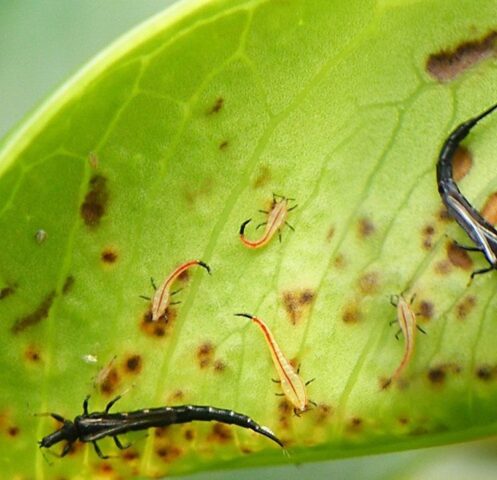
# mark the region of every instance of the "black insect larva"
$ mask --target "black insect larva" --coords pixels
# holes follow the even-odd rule
[[[232,424],[247,428],[267,437],[283,447],[282,442],[267,428],[258,424],[248,416],[229,410],[208,406],[186,405],[180,406],[155,408],[119,413],[109,413],[110,408],[122,397],[118,396],[107,404],[104,412],[88,412],[88,396],[83,403],[83,414],[75,417],[74,421],[70,421],[55,413],[49,413],[53,418],[63,424],[61,428],[43,438],[39,443],[40,448],[48,448],[62,441],[67,442],[60,453],[61,458],[69,452],[73,443],[78,440],[82,442],[91,442],[100,458],[106,459],[99,447],[97,441],[107,436],[112,437],[118,448],[125,449],[130,445],[124,446],[117,436],[127,432],[195,421],[215,421],[227,424]]]
[[[461,193],[452,176],[452,160],[460,143],[469,133],[474,126],[482,119],[497,109],[497,103],[479,115],[460,124],[447,138],[440,152],[437,167],[437,176],[438,190],[450,216],[453,217],[475,244],[475,248],[457,245],[465,250],[482,252],[490,265],[489,267],[475,271],[471,274],[471,278],[478,274],[485,273],[497,268],[497,230],[483,218]]]

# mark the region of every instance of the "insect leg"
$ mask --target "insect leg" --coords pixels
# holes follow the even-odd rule
[[[258,210],[258,212],[266,214],[269,214],[269,212],[265,210]]]
[[[398,320],[396,319],[394,319],[389,322],[389,326],[392,326],[393,324],[397,323]]]
[[[296,408],[294,408],[293,411],[295,416],[300,417],[300,414],[298,409]]]
[[[309,385],[310,384],[316,380],[316,378],[313,378],[311,379],[306,382],[305,381],[305,386]]]
[[[284,393],[275,393],[275,396],[277,396],[281,397],[285,395]]]
[[[129,448],[131,445],[131,443],[129,443],[125,445],[122,444],[117,436],[113,436],[113,439],[117,447],[122,450]]]
[[[281,380],[279,380],[271,378],[271,381],[274,383],[280,384],[281,382]]]
[[[285,221],[285,225],[293,231],[295,231],[295,229],[292,225]]]
[[[83,403],[83,409],[84,415],[88,415],[88,406],[90,395],[87,395],[84,400]]]
[[[317,407],[318,406],[316,402],[309,399],[308,402],[309,403],[313,405],[315,407]]]
[[[153,277],[150,278],[151,284],[154,290],[157,290],[156,284],[155,283]]]
[[[92,441],[92,443],[97,454],[101,459],[106,459],[111,458],[108,456],[103,454],[101,450],[96,441]]]
[[[46,412],[48,413],[36,413],[33,415],[38,416],[49,416],[61,423],[63,423],[65,422],[65,418],[58,414],[50,412]]]
[[[453,243],[457,248],[468,251],[476,251],[481,252],[484,250],[480,247],[466,246],[460,244],[456,241],[454,239]]]
[[[183,288],[180,288],[172,292],[171,293],[170,295],[172,296],[175,295],[183,290]]]
[[[259,224],[256,226],[256,230],[263,226],[267,224],[267,220],[266,222],[263,222]]]
[[[298,207],[298,204],[297,204],[293,206],[287,210],[288,212],[292,211]]]
[[[397,307],[399,299],[399,296],[397,295],[391,295],[390,298],[390,304],[395,307]]]
[[[148,301],[151,301],[151,297],[146,296],[142,295],[138,295],[140,296],[138,297]]]
[[[427,333],[421,326],[417,325],[416,324],[416,328],[422,333],[425,334]]]
[[[396,340],[399,340],[399,337],[402,332],[402,331],[400,328],[395,335]]]
[[[490,266],[490,267],[474,271],[473,273],[472,271],[471,277],[470,275],[471,280],[477,275],[486,273],[492,271],[494,268],[494,266]]]
[[[116,397],[108,403],[105,409],[105,413],[108,413],[110,409],[118,400],[122,398],[122,395],[119,395]]]
[[[59,456],[61,458],[65,456],[70,452],[72,444],[72,442],[67,442],[64,446]]]
[[[281,234],[281,230],[279,229],[278,229],[278,236],[280,244],[282,240]]]
[[[174,302],[170,302],[169,304],[170,306],[179,304],[183,303],[180,301],[176,301]]]

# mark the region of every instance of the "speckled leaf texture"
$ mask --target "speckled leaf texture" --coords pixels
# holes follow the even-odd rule
[[[189,0],[140,26],[88,65],[4,141],[0,156],[0,468],[2,478],[40,479],[153,477],[204,470],[327,459],[447,443],[497,432],[497,273],[482,275],[468,285],[470,271],[485,266],[483,256],[454,249],[452,240],[468,243],[463,231],[445,215],[434,180],[437,155],[446,136],[457,125],[497,100],[497,1],[303,0]],[[114,459],[99,460],[91,445],[78,444],[66,458],[45,460],[36,442],[57,427],[52,419],[33,415],[51,410],[72,419],[81,412],[82,399],[91,393],[91,408],[101,410],[111,398],[126,391],[114,411],[192,403],[242,411],[273,430],[287,445],[289,456],[268,440],[242,428],[195,423],[126,435],[132,446],[121,453],[109,438],[99,444]],[[496,179],[497,119],[494,115],[476,127],[457,156],[463,193],[491,218]],[[304,380],[315,378],[307,390],[316,407],[296,418],[271,379],[275,373],[265,341],[255,325],[232,314],[249,311],[266,320],[287,356],[300,365]],[[288,219],[292,226],[262,250],[247,250],[238,239],[239,224],[249,218],[262,221],[273,192],[297,199]],[[153,294],[150,276],[161,282],[176,265],[197,257],[212,266],[212,276],[192,268],[167,319],[151,324],[149,303],[138,296]],[[427,335],[418,335],[413,357],[400,381],[386,389],[381,387],[402,359],[404,340],[396,341],[391,294],[417,294],[412,307]]]

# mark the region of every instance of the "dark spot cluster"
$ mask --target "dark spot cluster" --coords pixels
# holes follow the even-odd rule
[[[128,357],[125,361],[124,366],[125,369],[128,373],[137,374],[141,371],[143,362],[141,356],[137,354],[133,354]]]
[[[427,300],[421,300],[419,303],[419,315],[427,319],[431,319],[434,315],[434,312],[435,308],[433,303]]]
[[[48,317],[49,312],[54,300],[56,295],[54,290],[47,295],[33,312],[27,315],[16,320],[11,329],[12,334],[18,334],[26,329],[35,325],[43,320]]]
[[[215,423],[212,428],[211,432],[208,437],[208,441],[224,444],[231,442],[233,438],[233,434],[230,428],[225,425],[221,423]]]
[[[342,319],[344,323],[349,324],[354,324],[358,323],[361,319],[362,315],[359,308],[357,304],[348,304],[350,305],[346,305],[342,312]]]
[[[197,349],[196,355],[199,367],[202,369],[208,368],[212,364],[214,360],[215,348],[212,343],[208,342],[203,342]]]
[[[323,403],[319,403],[314,409],[315,413],[315,418],[316,424],[321,425],[327,423],[332,415],[333,415],[333,408],[329,405]]]
[[[62,294],[65,295],[69,293],[74,285],[75,279],[72,275],[70,275],[66,277],[64,284],[62,288]]]
[[[224,105],[224,98],[222,97],[218,97],[215,101],[213,105],[208,109],[207,114],[210,115],[215,114],[220,112]]]
[[[290,420],[293,414],[293,408],[289,401],[283,396],[278,403],[278,421],[282,429],[290,429]]]
[[[224,151],[228,148],[229,144],[228,140],[223,140],[219,145],[219,150]]]
[[[118,254],[116,250],[112,248],[108,248],[104,249],[101,254],[101,259],[104,263],[111,264],[115,263],[116,262],[118,258]]]
[[[168,444],[163,444],[165,445],[160,445],[156,447],[155,452],[158,457],[163,461],[167,463],[172,463],[182,456],[183,451],[180,448],[174,445]]]
[[[450,81],[482,61],[495,55],[496,51],[497,32],[492,31],[480,39],[463,42],[454,48],[449,50],[443,50],[429,56],[426,65],[427,72],[436,80],[442,83]]]
[[[497,192],[493,192],[487,199],[482,209],[481,213],[484,218],[492,225],[497,225]]]
[[[472,295],[467,295],[457,304],[456,309],[456,315],[459,320],[463,320],[466,319],[476,305],[476,297]]]
[[[36,364],[41,362],[42,358],[41,359],[41,354],[39,349],[33,345],[29,345],[25,351],[25,357],[28,362]]]
[[[494,380],[497,376],[497,366],[487,365],[489,364],[485,364],[478,366],[475,371],[475,374],[478,379],[482,381],[487,382]]]
[[[307,308],[311,305],[315,298],[315,292],[310,289],[305,289],[301,291],[289,291],[283,293],[283,305],[287,313],[292,324],[295,325],[301,320]]]
[[[364,295],[370,295],[376,293],[378,290],[380,285],[379,278],[379,274],[376,272],[367,272],[362,275],[359,279],[358,283],[360,291]]]
[[[360,219],[359,218],[358,229],[359,237],[363,239],[369,238],[370,237],[376,232],[376,228],[374,224],[371,219],[364,217]]]
[[[263,187],[268,184],[271,178],[271,172],[269,168],[265,165],[261,166],[257,175],[255,179],[254,178],[253,187],[254,189],[258,189]]]
[[[447,252],[448,258],[452,265],[462,269],[468,271],[472,270],[473,266],[473,262],[471,258],[466,251],[458,247],[451,241],[447,246]]]
[[[431,226],[430,224],[424,227],[422,231],[422,244],[423,248],[427,250],[431,250],[433,246],[434,240],[435,229],[432,224]]]
[[[90,179],[88,191],[80,208],[80,213],[86,225],[90,227],[98,227],[102,218],[106,211],[109,197],[109,193],[107,185],[107,179],[101,175],[95,175]]]
[[[7,286],[1,289],[0,290],[0,300],[2,300],[15,293],[15,288],[12,286]]]
[[[448,364],[443,364],[433,367],[428,370],[427,377],[429,381],[432,385],[438,386],[442,386],[445,382],[449,373],[455,374],[459,374],[462,370],[460,366],[454,363],[446,363]]]
[[[359,417],[352,417],[348,423],[347,427],[347,431],[355,433],[360,432],[363,428],[364,424],[363,420]]]
[[[160,338],[168,336],[172,328],[177,315],[176,310],[168,307],[164,315],[154,322],[152,319],[152,313],[150,309],[145,312],[142,317],[140,323],[140,328],[142,332],[151,337],[156,338]]]
[[[331,241],[334,236],[335,232],[335,228],[334,226],[330,226],[327,232],[326,236],[326,240],[327,242],[331,242]]]

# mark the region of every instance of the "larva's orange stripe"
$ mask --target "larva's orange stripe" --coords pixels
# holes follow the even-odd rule
[[[163,286],[161,289],[161,294],[159,298],[159,305],[162,303],[164,296],[171,286],[177,277],[182,273],[191,267],[199,264],[199,260],[193,260],[185,263],[176,268],[167,278],[164,282]]]
[[[294,385],[283,366],[279,357],[278,352],[286,361],[290,365],[288,361],[284,356],[271,333],[268,328],[263,321],[256,317],[252,317],[252,320],[259,325],[265,337],[269,344],[273,354],[273,358],[275,359],[279,366],[288,384],[291,388],[297,398],[299,397]]]
[[[260,239],[256,241],[252,241],[245,238],[244,234],[240,234],[240,238],[243,243],[247,246],[251,248],[257,248],[261,247],[265,245],[269,242],[276,232],[281,226],[287,213],[286,205],[280,203],[276,205],[270,213],[269,219],[276,209],[278,210],[272,221],[266,225],[266,228],[263,235]]]

